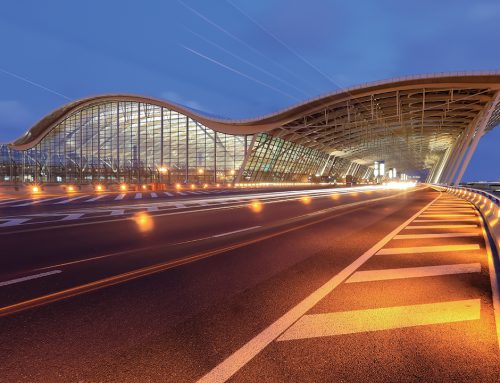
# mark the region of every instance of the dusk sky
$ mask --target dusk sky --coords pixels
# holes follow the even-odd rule
[[[500,20],[500,1],[433,0],[409,1],[233,0],[196,1],[190,0],[150,1],[20,1],[3,2],[0,14],[0,143],[14,140],[48,112],[72,100],[102,93],[132,93],[170,100],[212,115],[230,118],[254,117],[276,111],[307,99],[351,85],[405,75],[468,70],[500,70],[500,51],[498,47],[498,27]],[[500,128],[483,138],[465,176],[465,180],[480,179],[499,180],[498,151],[500,144]]]

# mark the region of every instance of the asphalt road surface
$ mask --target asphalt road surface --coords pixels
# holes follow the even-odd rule
[[[452,382],[500,382],[500,364],[498,336],[494,307],[498,300],[493,258],[479,213],[469,203],[425,187],[391,191],[373,186],[348,189],[317,189],[286,191],[255,191],[135,198],[135,194],[87,202],[54,204],[63,198],[14,207],[30,201],[0,201],[0,382]]]

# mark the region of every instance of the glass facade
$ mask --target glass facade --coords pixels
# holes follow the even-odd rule
[[[0,181],[14,184],[30,182],[87,184],[92,183],[160,183],[169,184],[180,183],[211,184],[218,183],[299,182],[340,180],[348,174],[358,178],[368,178],[371,174],[369,168],[311,147],[293,143],[267,133],[252,135],[233,135],[217,132],[182,114],[164,107],[136,101],[117,101],[94,104],[73,112],[58,124],[32,148],[20,151],[0,144]]]
[[[233,182],[242,163],[248,146],[252,137],[225,134],[216,132],[186,116],[166,108],[144,103],[132,102],[112,102],[92,106],[73,113],[60,123],[33,148],[23,151],[16,151],[3,146],[0,153],[2,159],[0,171],[4,181],[23,182],[71,183],[112,182],[148,183],[153,182],[178,183],[206,183]]]
[[[256,136],[241,177],[241,182],[302,182],[328,180],[339,180],[349,174],[358,179],[367,178],[372,174],[369,167],[357,164],[343,158],[330,155],[322,151],[287,141],[266,133],[261,133]]]

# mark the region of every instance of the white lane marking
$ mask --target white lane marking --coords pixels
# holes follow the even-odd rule
[[[64,198],[66,197],[63,197],[59,196],[59,197],[46,198],[42,199],[36,199],[32,200],[29,202],[24,203],[10,206],[11,207],[20,207],[32,205],[53,200]]]
[[[188,195],[186,193],[182,192],[178,192],[176,193],[183,196]]]
[[[169,192],[164,192],[164,194],[170,197],[173,197],[175,195]]]
[[[401,234],[397,235],[393,238],[394,240],[405,239],[422,239],[443,238],[464,237],[468,237],[479,236],[482,234],[474,232],[472,233],[462,232],[464,233],[450,233],[428,234]]]
[[[79,196],[67,199],[62,201],[52,203],[55,204],[66,204],[73,201],[90,196],[88,195],[81,195],[83,196]]]
[[[472,263],[468,264],[457,264],[419,267],[373,270],[359,271],[355,272],[345,283],[351,283],[377,281],[412,278],[428,277],[445,275],[469,273],[477,273],[481,272],[481,263]]]
[[[454,218],[446,219],[418,219],[413,222],[417,223],[428,223],[432,222],[436,223],[443,222],[471,222],[479,220],[477,216],[473,218],[468,218],[452,219]]]
[[[389,307],[373,309],[306,315],[301,318],[283,334],[277,339],[281,341],[350,334],[428,325],[476,320],[480,319],[480,310],[481,306],[480,299],[464,300],[406,306]]]
[[[142,199],[142,193],[136,193],[134,199]]]
[[[465,218],[470,218],[478,215],[474,214],[464,214],[466,213],[458,214],[437,214],[425,213],[420,216],[420,217],[425,218],[430,218],[434,217],[438,218],[443,217]]]
[[[206,206],[209,204],[206,202],[199,202],[198,205],[202,206]]]
[[[147,211],[150,212],[158,211],[159,210],[157,206],[151,206],[147,208]]]
[[[219,364],[198,380],[197,383],[221,383],[225,382],[286,330],[308,311],[329,294],[339,285],[383,247],[397,234],[417,217],[424,210],[439,198],[439,194],[437,197],[422,209],[396,228],[349,265],[283,315]]]
[[[93,202],[105,197],[107,195],[101,195],[97,196],[88,200],[84,201],[84,202],[88,203],[89,202]]]
[[[151,198],[157,198],[158,197],[157,193],[153,192],[150,193]]]
[[[72,220],[78,219],[82,217],[85,214],[81,213],[71,213],[73,214],[69,214],[62,219],[61,220],[61,221]]]
[[[120,209],[118,210],[111,210],[110,216],[112,216],[123,215],[125,211],[126,210]]]
[[[7,198],[5,199],[1,199],[0,201],[0,205],[6,204],[9,203],[16,201],[20,202],[25,200],[23,199]]]
[[[449,225],[428,225],[422,226],[416,225],[408,226],[404,229],[435,229],[440,228],[438,229],[458,228],[477,228],[477,225],[465,224],[451,224]]]
[[[174,207],[179,208],[184,208],[187,206],[181,203],[178,203],[174,205],[176,206]]]
[[[229,235],[237,233],[254,229],[261,227],[262,226],[255,226],[247,228],[232,231],[230,232],[223,233],[211,236],[214,237],[220,237]]]
[[[472,204],[468,202],[451,201],[449,202],[445,202],[433,204],[432,206],[471,206]]]
[[[469,244],[467,245],[450,245],[426,246],[416,247],[394,248],[388,248],[382,249],[376,254],[379,255],[407,254],[414,254],[434,252],[466,251],[471,250],[479,250],[480,246],[477,244]]]
[[[121,200],[127,195],[124,193],[119,194],[118,196],[116,196],[115,200]]]
[[[9,219],[8,221],[1,224],[0,223],[0,227],[7,227],[19,225],[25,222],[30,220],[30,218],[17,218],[15,219]]]
[[[14,284],[43,277],[55,274],[61,273],[63,271],[59,270],[53,270],[51,271],[37,274],[29,276],[13,279],[8,281],[0,282],[0,287]]]
[[[427,209],[425,213],[440,214],[451,214],[449,213],[456,214],[469,213],[474,213],[477,211],[474,209],[444,209],[441,208],[437,209]]]
[[[318,215],[323,213],[323,211],[321,210],[317,211],[311,213],[308,213],[307,216],[313,216]]]

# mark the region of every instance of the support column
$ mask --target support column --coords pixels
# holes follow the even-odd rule
[[[437,163],[437,167],[434,170],[434,174],[433,172],[432,177],[429,181],[434,183],[438,183],[440,180],[443,170],[447,164],[449,159],[452,152],[452,147],[449,147],[444,154],[441,160]]]
[[[245,156],[243,161],[238,172],[234,182],[236,183],[240,183],[241,181],[242,173],[243,173],[245,169],[252,152],[258,133],[257,133],[252,136],[252,139],[250,145],[245,151]]]
[[[468,126],[456,148],[452,161],[449,165],[448,170],[446,174],[445,183],[449,185],[453,179],[461,162],[462,162],[463,156],[467,148],[470,144],[473,134],[475,128],[479,117],[478,115]]]
[[[496,91],[492,100],[489,105],[484,111],[485,112],[475,130],[475,134],[466,155],[459,172],[455,180],[454,184],[459,185],[465,171],[476,148],[478,143],[484,132],[500,98],[500,91]]]

